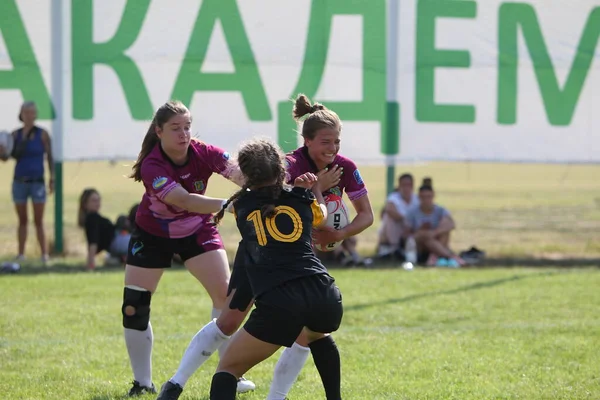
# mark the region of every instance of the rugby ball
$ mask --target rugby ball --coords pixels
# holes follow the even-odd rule
[[[333,228],[337,230],[344,228],[349,222],[349,212],[341,196],[330,194],[324,198],[328,213],[325,225],[326,226]],[[322,252],[332,251],[342,243],[342,241],[331,243],[324,245],[323,244],[317,245],[315,243],[315,248]]]
[[[14,142],[12,134],[6,131],[0,131],[0,146],[4,148],[4,149],[3,153],[0,153],[0,158],[4,159],[8,159],[13,150]]]

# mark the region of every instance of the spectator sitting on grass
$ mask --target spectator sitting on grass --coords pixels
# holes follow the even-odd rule
[[[379,230],[378,245],[378,256],[384,256],[396,253],[403,245],[404,240],[407,238],[409,229],[407,222],[407,215],[411,209],[418,206],[419,202],[417,195],[414,192],[414,183],[413,176],[408,173],[403,173],[398,180],[398,187],[388,197],[382,215],[382,224]]]
[[[106,262],[113,263],[122,262],[127,253],[130,234],[130,226],[128,217],[124,216],[119,216],[115,224],[99,214],[101,203],[101,198],[99,192],[95,189],[89,188],[84,190],[80,197],[78,216],[78,226],[84,229],[86,234],[87,250],[87,268],[91,270],[95,269],[95,259],[96,255],[103,251],[107,251],[109,255]]]
[[[449,212],[444,208],[434,203],[434,189],[430,186],[424,185],[419,188],[419,206],[410,211],[407,218],[411,233],[414,237],[416,241],[418,250],[418,262],[421,263],[427,260],[427,265],[432,265],[454,267],[458,267],[464,265],[464,261],[450,250],[449,244],[450,240],[450,232],[455,229],[455,224]]]

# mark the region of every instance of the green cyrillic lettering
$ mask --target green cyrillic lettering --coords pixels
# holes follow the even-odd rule
[[[318,92],[325,68],[333,15],[360,15],[363,19],[363,43],[362,52],[363,94],[361,102],[328,101],[326,106],[336,111],[341,119],[348,121],[377,121],[381,123],[383,153],[392,154],[397,152],[397,140],[390,140],[387,136],[389,132],[386,126],[386,25],[386,0],[330,0],[326,2],[319,0],[312,0],[305,55],[299,79],[291,95],[294,96],[301,91],[311,98]],[[296,125],[291,116],[292,104],[288,101],[278,103],[278,143],[286,151],[290,151],[297,147]],[[389,145],[396,146],[388,149]]]
[[[272,119],[271,112],[249,41],[235,0],[204,0],[199,11],[192,33],[183,63],[177,78],[172,97],[180,100],[186,104],[190,103],[195,91],[237,91],[241,92],[250,119],[254,121],[268,121]],[[235,73],[202,73],[200,70],[206,56],[211,35],[218,19],[220,20],[235,69]]]
[[[138,36],[149,7],[151,0],[143,0],[127,1],[123,15],[116,33],[109,41],[102,43],[93,43],[93,25],[94,21],[92,0],[78,0],[72,2],[72,28],[73,118],[77,119],[88,120],[93,118],[94,114],[93,89],[94,91],[93,70],[95,64],[103,64],[112,68],[117,75],[121,84],[133,118],[137,120],[144,120],[152,117],[153,107],[139,69],[133,60],[123,53],[133,45]]]
[[[477,2],[470,0],[419,0],[417,7],[416,38],[416,98],[415,111],[417,120],[425,122],[473,123],[475,119],[475,107],[471,105],[435,104],[435,69],[439,67],[464,68],[470,67],[470,52],[462,50],[439,50],[435,48],[436,26],[436,18],[440,17],[461,18],[476,18]]]
[[[535,74],[540,90],[549,123],[556,126],[565,126],[570,125],[587,76],[592,63],[600,35],[600,7],[596,7],[589,16],[586,23],[570,70],[563,88],[560,88],[554,67],[546,46],[534,8],[530,4],[512,3],[505,3],[500,7],[498,36],[499,50],[498,98],[497,121],[501,124],[515,124],[517,120],[517,88],[518,63],[519,57],[517,39],[518,31],[520,27],[534,67]]]
[[[19,89],[25,101],[35,101],[38,109],[38,118],[43,119],[53,119],[54,115],[52,102],[34,53],[15,0],[1,0],[0,5],[0,29],[6,45],[8,54],[13,65],[13,69],[0,71],[0,89]]]

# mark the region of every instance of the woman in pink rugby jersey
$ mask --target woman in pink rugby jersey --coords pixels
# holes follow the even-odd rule
[[[373,224],[374,217],[366,186],[356,165],[352,160],[340,154],[342,123],[337,114],[320,103],[311,103],[307,96],[298,94],[293,110],[293,117],[298,121],[303,121],[301,133],[305,145],[286,155],[287,171],[287,182],[294,182],[296,178],[308,172],[316,174],[319,178],[312,190],[321,192],[324,197],[330,194],[341,196],[346,193],[357,214],[348,225],[339,230],[324,226],[312,232],[316,244],[325,244],[339,242],[359,234]],[[311,352],[315,356],[317,352],[324,353],[332,360],[336,359],[335,343],[330,336],[309,346],[305,333],[303,332],[292,346],[284,349],[275,367],[274,375],[267,400],[280,400],[286,397]],[[335,381],[341,379],[339,375],[322,377],[324,383],[330,382],[324,387],[339,388]],[[327,391],[327,399],[337,399],[340,392],[331,392]],[[333,367],[331,371],[340,371]]]
[[[214,172],[240,184],[240,175],[230,162],[228,153],[219,148],[191,138],[191,116],[189,111],[181,102],[171,101],[160,107],[157,111],[143,141],[141,150],[130,177],[143,183],[145,191],[135,217],[136,228],[132,234],[128,250],[122,310],[125,339],[134,377],[129,396],[156,392],[152,379],[152,368],[151,359],[153,336],[150,320],[150,303],[164,270],[170,268],[173,255],[178,254],[191,274],[203,285],[213,302],[212,318],[217,318],[227,301],[227,291],[230,275],[228,262],[221,238],[212,219],[212,214],[221,210],[225,204],[225,199],[210,198],[204,195],[210,177]],[[203,340],[208,341],[224,335],[212,320],[212,333]],[[237,390],[245,391],[254,389],[254,384],[241,378]]]

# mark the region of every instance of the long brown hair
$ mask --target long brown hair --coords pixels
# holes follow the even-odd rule
[[[275,208],[274,201],[278,199],[285,182],[285,167],[284,163],[285,155],[281,149],[274,143],[268,139],[262,138],[257,138],[249,141],[243,145],[238,154],[237,158],[237,162],[242,173],[245,179],[245,183],[243,187],[229,198],[226,204],[219,213],[214,216],[214,222],[218,224],[223,217],[225,210],[229,204],[233,203],[246,192],[248,188],[258,187],[257,191],[268,191],[272,202],[268,202],[262,207],[261,212],[264,217],[268,218],[275,215]]]
[[[161,128],[175,115],[189,114],[189,111],[185,105],[179,101],[171,100],[160,107],[156,112],[142,143],[142,146],[136,162],[132,168],[133,172],[129,177],[134,179],[136,181],[141,181],[141,167],[144,160],[160,140],[156,132],[156,127]]]
[[[77,218],[77,222],[79,227],[84,228],[85,226],[85,220],[87,215],[87,211],[85,209],[87,203],[90,197],[95,194],[99,196],[99,192],[94,188],[87,188],[81,193],[79,201],[79,206]]]
[[[312,103],[306,95],[302,94],[298,94],[293,107],[293,118],[298,122],[303,122],[301,135],[306,139],[314,139],[318,130],[326,128],[337,129],[340,133],[342,129],[341,120],[337,114],[320,103]]]

